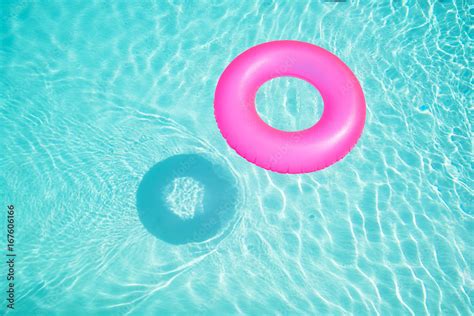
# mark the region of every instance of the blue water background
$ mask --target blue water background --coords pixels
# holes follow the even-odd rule
[[[16,205],[16,315],[142,315],[195,314],[408,315],[472,315],[474,296],[473,257],[474,250],[472,133],[472,5],[467,1],[350,1],[343,3],[316,1],[0,1],[0,206]],[[359,77],[367,102],[367,124],[358,145],[342,161],[320,172],[292,176],[273,173],[248,163],[227,146],[214,121],[213,96],[217,80],[228,63],[237,55],[255,44],[278,39],[302,40],[324,47],[339,56]],[[196,155],[228,170],[228,181],[235,181],[237,202],[233,206],[234,215],[209,242],[176,245],[165,242],[147,230],[137,211],[137,190],[146,173],[159,162],[180,154]],[[256,101],[261,117],[278,128],[295,130],[313,124],[323,109],[319,95],[310,85],[295,79],[277,79],[261,87]],[[6,220],[1,219],[1,233],[5,232]],[[1,279],[6,268],[0,264]]]

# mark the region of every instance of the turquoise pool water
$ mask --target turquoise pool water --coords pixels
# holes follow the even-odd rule
[[[8,204],[15,205],[15,311],[8,311],[2,295],[2,313],[25,315],[270,315],[473,315],[474,294],[473,259],[474,250],[472,132],[472,19],[473,7],[466,1],[350,1],[343,3],[316,1],[97,1],[17,1],[1,0],[0,57],[0,198],[4,215]],[[229,148],[220,134],[213,118],[213,94],[219,75],[236,55],[255,44],[278,39],[302,40],[324,47],[339,56],[357,75],[365,93],[368,113],[365,130],[355,149],[339,163],[317,173],[290,176],[269,172],[248,163]],[[312,125],[323,110],[320,96],[310,85],[295,79],[277,79],[264,85],[257,96],[258,109],[264,120],[282,129],[294,130]],[[170,221],[165,232],[153,230],[157,216],[153,211],[179,214],[179,220]],[[6,244],[6,215],[1,219],[3,263]],[[1,263],[2,294],[6,289],[7,266]],[[210,220],[207,212],[216,212],[218,220]],[[141,183],[146,193],[155,190],[156,195],[139,193]]]

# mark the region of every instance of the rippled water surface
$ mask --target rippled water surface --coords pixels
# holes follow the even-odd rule
[[[474,300],[473,255],[474,251],[472,131],[472,33],[469,29],[473,10],[467,1],[350,1],[343,3],[312,1],[28,1],[0,1],[0,198],[3,205],[16,205],[16,314],[21,315],[113,315],[224,314],[381,315],[472,315]],[[363,86],[368,110],[365,130],[357,146],[342,161],[323,171],[301,175],[280,175],[249,164],[226,145],[213,119],[213,93],[220,74],[233,58],[252,45],[276,39],[293,39],[313,43],[334,52],[353,70]],[[323,103],[314,88],[297,79],[277,79],[264,85],[257,96],[259,114],[272,125],[291,131],[316,123]],[[153,167],[182,156],[195,156],[200,165],[183,163],[162,183],[155,177],[148,188],[159,197],[157,212],[165,210],[179,242],[172,244],[148,229],[155,217],[140,217],[139,187]],[[187,220],[213,234],[204,237],[181,228]],[[201,220],[215,211],[219,220]],[[2,235],[6,225],[2,218]]]

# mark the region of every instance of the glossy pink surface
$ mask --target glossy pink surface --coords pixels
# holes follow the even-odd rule
[[[365,121],[366,109],[364,97],[360,84],[350,69],[336,56],[324,49],[308,43],[296,41],[274,41],[255,46],[242,53],[229,64],[219,79],[215,93],[215,115],[218,126],[229,145],[240,155],[249,161],[263,168],[281,173],[305,173],[323,169],[343,158],[354,147],[362,132]],[[324,109],[321,119],[313,126],[302,131],[288,132],[276,129],[266,124],[257,113],[255,105],[255,96],[260,86],[267,81],[280,76],[288,76],[302,79],[313,85],[321,94],[324,104]]]

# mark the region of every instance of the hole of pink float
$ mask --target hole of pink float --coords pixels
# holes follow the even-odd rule
[[[279,130],[291,132],[300,131],[314,126],[320,119],[322,115],[324,106],[323,100],[318,90],[308,82],[304,80],[292,77],[278,77],[264,83],[257,92],[255,101],[257,113],[265,123]]]

